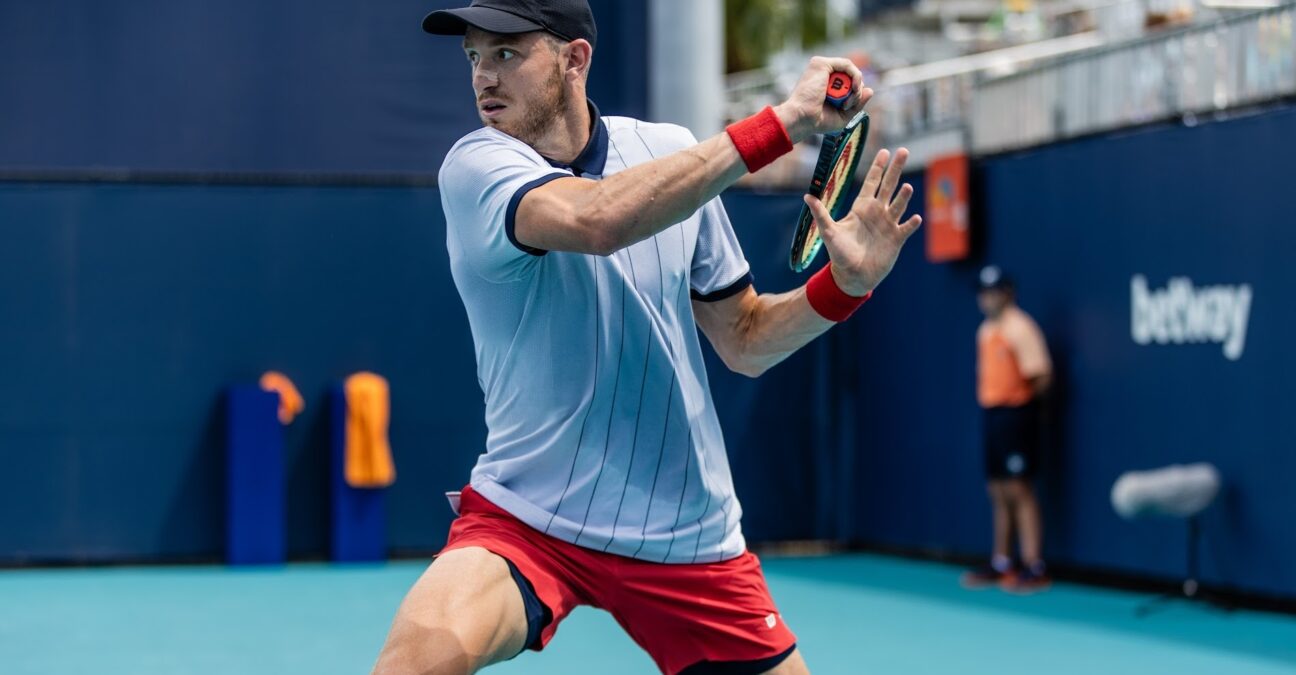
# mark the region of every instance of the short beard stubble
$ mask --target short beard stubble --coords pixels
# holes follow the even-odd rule
[[[515,128],[509,129],[510,125],[499,125],[499,129],[530,145],[534,145],[557,123],[561,120],[570,99],[569,93],[564,85],[563,72],[560,64],[555,69],[536,99],[531,104],[521,120],[517,122]]]

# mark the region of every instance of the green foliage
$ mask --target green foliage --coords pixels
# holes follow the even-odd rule
[[[827,0],[799,0],[799,19],[801,38],[801,44],[806,47],[812,47],[827,41],[827,27],[828,13]]]
[[[827,38],[827,0],[725,0],[725,15],[726,27],[725,44],[726,66],[728,72],[751,70],[765,66],[770,55],[787,46],[799,44],[807,48],[821,43]]]
[[[764,66],[770,54],[783,46],[784,4],[781,0],[725,0],[725,46],[726,68],[729,73],[755,69]]]

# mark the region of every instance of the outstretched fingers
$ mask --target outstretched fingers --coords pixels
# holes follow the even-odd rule
[[[918,230],[922,223],[922,219],[920,215],[915,214],[899,226],[899,231],[903,238],[902,241],[906,240]]]
[[[890,217],[893,222],[898,222],[905,212],[912,197],[913,193],[913,189],[910,184],[906,183],[900,187],[900,188],[894,199],[891,202],[888,208]]]
[[[891,202],[894,195],[909,154],[907,148],[901,148],[896,151],[894,161],[887,167],[883,176],[878,194],[878,197],[885,202]]]
[[[882,180],[883,174],[890,156],[888,150],[882,149],[877,154],[866,175],[865,180],[857,201],[861,201],[874,198],[877,194]]]

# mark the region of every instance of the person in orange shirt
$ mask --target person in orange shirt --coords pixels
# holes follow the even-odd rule
[[[1044,337],[1036,322],[1016,305],[1014,283],[998,267],[988,266],[981,271],[977,301],[986,318],[977,331],[977,399],[984,412],[983,437],[988,492],[993,509],[994,548],[991,560],[988,566],[964,574],[963,581],[967,587],[980,587],[998,584],[1006,590],[1025,592],[1045,589],[1049,582],[1042,555],[1042,518],[1031,481],[1038,467],[1040,432],[1040,398],[1052,383],[1052,365]],[[1011,534],[1016,530],[1021,557],[1021,568],[1013,567]]]

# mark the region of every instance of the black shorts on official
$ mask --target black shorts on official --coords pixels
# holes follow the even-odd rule
[[[1020,407],[998,407],[984,409],[983,436],[986,476],[991,479],[1033,478],[1038,468],[1040,435],[1038,403],[1032,402]]]

